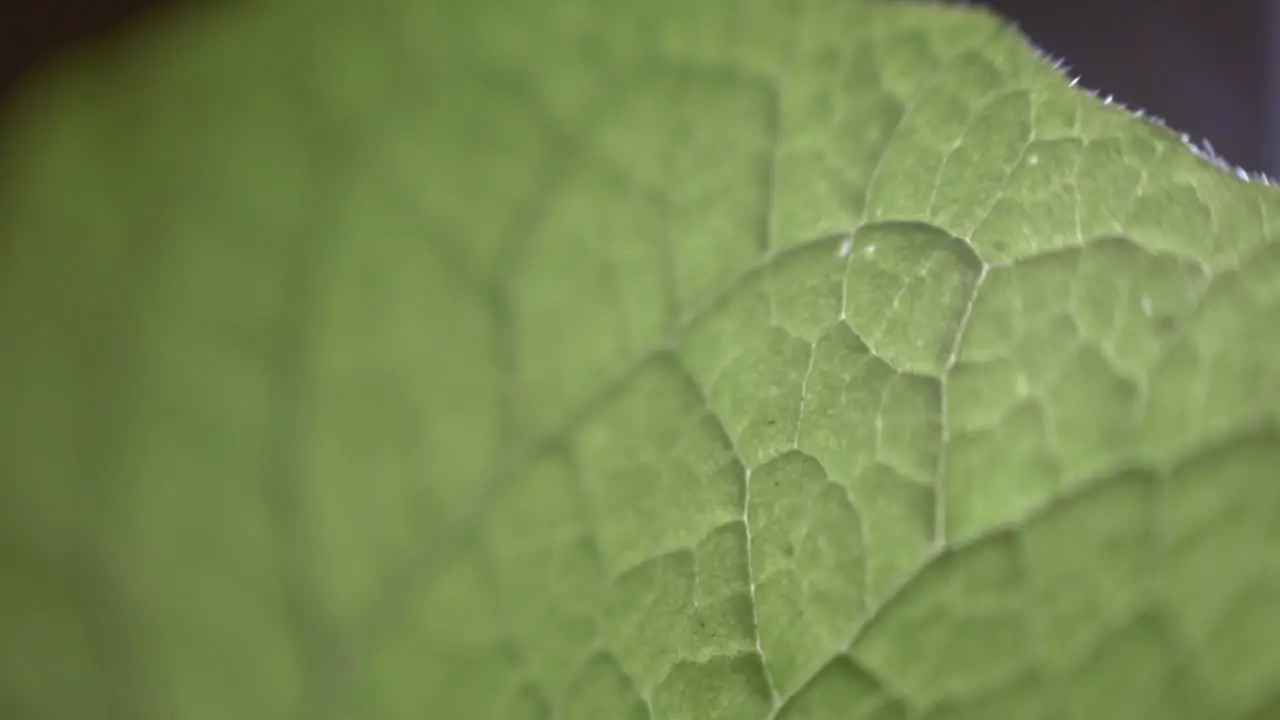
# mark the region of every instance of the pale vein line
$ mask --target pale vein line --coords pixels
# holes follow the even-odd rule
[[[793,448],[799,449],[801,431],[808,398],[808,384],[814,368],[819,340],[810,344],[809,354],[807,366],[801,382],[799,405],[792,443]]]
[[[750,524],[751,487],[752,469],[747,467],[744,462],[744,498],[742,516],[746,545],[746,559],[748,586],[751,608],[755,649],[760,658],[762,672],[769,690],[771,702],[777,704],[779,695],[774,681],[768,667],[762,643],[756,590],[757,586],[754,569],[752,546],[752,536]]]
[[[955,334],[949,354],[940,374],[940,405],[941,443],[934,483],[935,505],[934,530],[935,540],[941,547],[946,545],[946,480],[948,471],[947,456],[951,441],[951,434],[948,397],[950,375],[958,360],[959,352],[983,283],[988,273],[989,266],[984,263],[972,289]]]

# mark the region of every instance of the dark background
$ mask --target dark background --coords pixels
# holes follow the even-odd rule
[[[1210,142],[1216,151],[1234,164],[1275,176],[1280,175],[1280,47],[1280,0],[980,0],[972,4],[988,5],[1017,21],[1032,41],[1054,57],[1064,59],[1084,86],[1112,95],[1128,106],[1143,109],[1166,120],[1174,128]],[[173,1],[169,0],[5,0],[0,11],[0,113],[6,108],[16,86],[36,68],[84,43],[106,38]]]

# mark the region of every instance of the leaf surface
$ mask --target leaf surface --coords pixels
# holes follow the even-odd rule
[[[595,2],[326,1],[206,9],[152,28],[42,84],[10,122],[0,180],[0,709],[7,717],[202,720],[289,718],[829,719],[1252,718],[1280,698],[1280,482],[1279,194],[1222,169],[1167,129],[1081,92],[1008,26],[972,8],[840,0]]]

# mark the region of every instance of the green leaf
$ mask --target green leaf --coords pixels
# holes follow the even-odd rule
[[[27,720],[690,718],[997,720],[1269,717],[1280,698],[1280,412],[1280,193],[1230,173],[1157,124],[1081,92],[1008,26],[977,10],[897,2],[700,0],[679,2],[329,0],[226,5],[160,23],[45,80],[8,122],[0,196],[0,715]]]

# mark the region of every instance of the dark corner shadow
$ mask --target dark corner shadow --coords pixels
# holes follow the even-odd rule
[[[189,0],[7,0],[0,11],[0,117],[6,113],[24,84],[34,75],[79,49],[117,36],[140,21],[175,7],[190,4]]]

